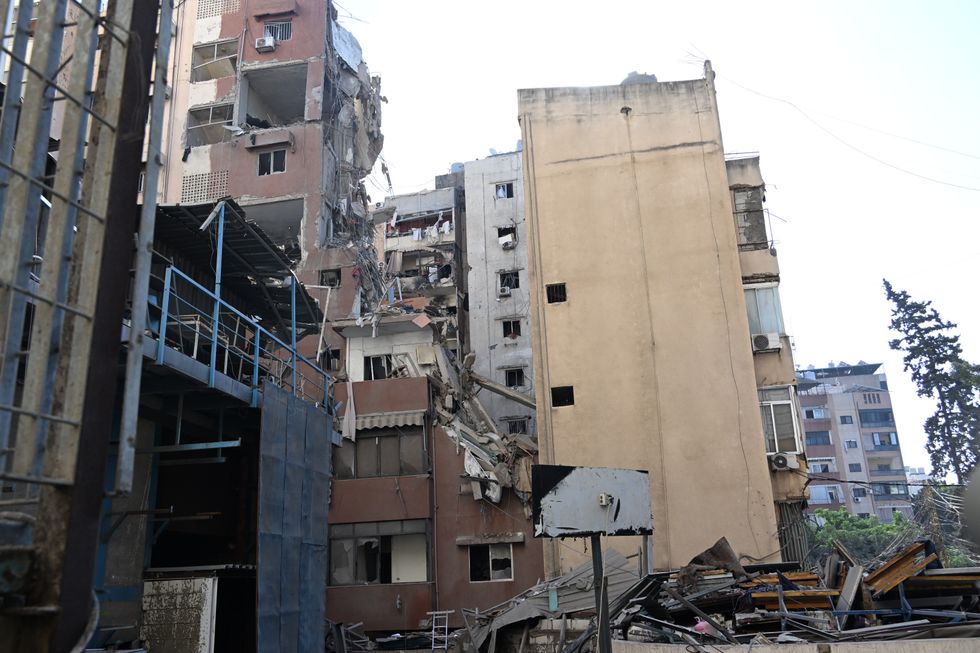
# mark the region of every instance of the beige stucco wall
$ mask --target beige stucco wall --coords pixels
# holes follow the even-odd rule
[[[739,553],[772,560],[779,558],[775,515],[762,429],[722,143],[711,79],[625,86],[520,90],[519,109],[525,148],[524,173],[529,232],[535,374],[542,462],[646,469],[650,471],[655,533],[654,551],[656,567],[680,565],[724,535]],[[583,559],[578,547],[553,547],[548,564],[567,568]],[[550,387],[574,385],[575,405],[551,409]],[[553,305],[544,302],[544,285],[565,281],[569,301]],[[635,553],[635,543],[613,538],[608,544]]]

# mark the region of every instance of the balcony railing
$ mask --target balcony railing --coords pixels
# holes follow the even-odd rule
[[[900,446],[896,444],[874,444],[870,447],[875,451],[898,451],[900,448]]]
[[[326,406],[329,375],[313,362],[298,353],[294,346],[286,343],[256,321],[216,295],[174,266],[167,266],[162,284],[162,298],[151,292],[147,308],[147,334],[157,339],[155,363],[163,365],[168,349],[175,350],[208,366],[208,387],[214,387],[217,374],[227,376],[251,388],[251,406],[258,406],[261,380],[271,381],[307,401]]]
[[[870,476],[898,476],[905,477],[905,473],[904,469],[874,469],[870,470]]]

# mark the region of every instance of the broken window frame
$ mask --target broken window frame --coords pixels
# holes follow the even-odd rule
[[[507,270],[498,272],[498,284],[499,288],[509,288],[511,291],[520,288],[520,275],[519,270]]]
[[[506,387],[514,389],[526,388],[526,374],[523,366],[514,367],[504,368],[504,379]]]
[[[335,477],[341,480],[388,477],[426,475],[430,468],[429,455],[424,427],[400,427],[358,430],[355,440],[344,440],[340,447],[333,448]]]
[[[426,519],[364,522],[350,524],[332,524],[329,533],[330,545],[328,581],[329,586],[370,585],[429,582],[431,575],[429,560],[431,537]],[[393,553],[397,546],[396,538],[415,538],[420,535],[425,536],[425,579],[417,580],[397,581],[393,579]],[[376,554],[372,557],[362,554],[360,547],[376,542]],[[341,572],[349,572],[342,577]]]
[[[318,271],[318,285],[331,288],[333,289],[340,288],[342,284],[342,268],[325,268]]]
[[[473,544],[468,546],[469,560],[469,582],[474,583],[510,581],[514,579],[513,547],[512,543],[490,543],[486,544]],[[506,567],[494,570],[494,561],[507,561]],[[474,574],[480,577],[474,578]]]
[[[381,380],[391,378],[391,374],[394,367],[394,363],[392,354],[379,354],[375,355],[364,355],[364,381]],[[378,372],[383,373],[383,376],[377,376]]]
[[[502,420],[506,426],[508,436],[509,435],[528,435],[530,430],[530,417],[525,416],[523,417],[503,418]]]
[[[563,282],[546,284],[546,301],[550,304],[567,302],[567,290],[566,283]]]
[[[803,452],[799,415],[798,399],[793,385],[759,387],[758,393],[763,424],[763,434],[767,455],[774,455],[778,453],[791,454],[799,454]],[[792,450],[779,449],[780,445],[788,444],[789,435],[786,431],[785,408],[780,408],[783,417],[777,420],[777,407],[788,406],[790,419],[793,429],[793,446]]]
[[[746,305],[748,322],[751,336],[775,333],[781,336],[786,335],[781,306],[778,283],[765,283],[744,285],[743,288]]]
[[[186,147],[212,145],[230,140],[232,132],[224,127],[233,125],[234,111],[234,104],[227,102],[223,102],[189,108],[186,132]],[[220,110],[219,116],[223,116],[227,110],[227,118],[220,117],[216,121],[215,116],[216,110]],[[215,133],[219,138],[212,138]],[[191,142],[192,140],[201,142]]]
[[[502,337],[509,339],[517,339],[522,335],[521,330],[521,321],[518,317],[514,319],[505,319],[501,320],[502,328]]]
[[[191,83],[203,82],[236,75],[238,67],[238,59],[239,43],[238,39],[224,39],[194,46],[192,56]],[[210,58],[203,58],[210,53]]]
[[[494,185],[493,196],[494,200],[505,199],[510,199],[514,198],[514,187],[515,185],[513,181],[507,182],[496,182]]]
[[[259,152],[257,156],[257,176],[269,176],[286,172],[286,167],[287,151],[284,147],[275,149]],[[281,154],[281,158],[276,156]],[[282,167],[277,169],[277,165]]]
[[[292,20],[266,21],[263,26],[263,35],[269,37],[273,37],[277,43],[290,40],[292,39]]]

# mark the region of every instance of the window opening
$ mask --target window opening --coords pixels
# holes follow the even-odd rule
[[[529,418],[526,417],[522,418],[513,418],[505,420],[508,434],[513,435],[521,435],[528,434]]]
[[[235,75],[237,69],[239,40],[235,39],[204,44],[194,47],[192,58],[191,82],[200,82]]]
[[[848,468],[849,466],[849,472],[860,472],[862,471],[862,467],[861,463],[849,463]]]
[[[845,447],[849,449],[854,449],[858,448],[858,441],[856,440],[851,439],[845,441]]]
[[[517,339],[521,334],[521,323],[519,319],[517,320],[503,320],[502,325],[503,337],[506,338]]]
[[[321,269],[319,272],[319,285],[334,288],[339,288],[341,285],[342,274],[340,268],[335,268],[333,269]]]
[[[340,585],[385,584],[407,582],[426,582],[428,578],[428,539],[425,520],[406,520],[402,521],[371,522],[332,525],[330,531],[330,585]]]
[[[567,301],[566,284],[564,283],[557,283],[555,284],[550,284],[546,285],[546,294],[548,303],[559,303]]]
[[[560,386],[551,388],[552,408],[574,405],[575,401],[574,396],[574,391],[573,386]]]
[[[524,387],[525,383],[525,377],[523,368],[513,368],[505,370],[505,382],[508,388],[517,388]]]
[[[263,176],[285,172],[286,168],[286,149],[279,149],[271,151],[259,153],[258,158],[258,175]]]
[[[792,390],[789,386],[765,388],[759,390],[760,407],[767,453],[801,453],[797,415]]]
[[[844,415],[840,416],[840,422],[842,425],[847,424],[853,424],[853,417],[849,415]]]
[[[514,197],[514,184],[510,181],[505,183],[501,183],[495,184],[495,188],[494,195],[496,199],[505,199]]]
[[[229,104],[217,104],[191,109],[188,114],[186,146],[190,147],[213,144],[230,140],[232,131],[224,127],[232,125],[233,113],[233,106]]]
[[[364,356],[364,380],[380,380],[389,378],[392,370],[392,355],[386,354],[384,355]]]
[[[806,446],[823,446],[831,444],[830,434],[829,431],[808,431],[806,434]]]
[[[506,288],[512,290],[520,287],[519,275],[519,271],[508,271],[499,273],[499,285],[501,289]]]
[[[292,36],[292,21],[277,21],[275,22],[268,22],[264,24],[264,35],[273,37],[277,42],[290,40]]]
[[[751,334],[764,334],[775,333],[781,335],[785,334],[777,285],[763,285],[761,286],[748,286],[744,288],[745,297]]]
[[[856,498],[862,498],[867,496],[867,489],[862,487],[854,487],[853,490],[853,496]]]
[[[512,550],[512,544],[487,544],[473,545],[469,546],[470,568],[470,582],[481,582],[513,579]]]

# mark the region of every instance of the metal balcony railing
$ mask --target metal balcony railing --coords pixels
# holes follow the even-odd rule
[[[905,477],[905,473],[904,469],[873,469],[869,471],[871,476],[898,476]]]
[[[148,299],[146,333],[156,339],[156,363],[163,365],[167,348],[173,349],[208,366],[208,384],[214,388],[216,374],[223,374],[251,388],[251,406],[258,406],[261,380],[271,381],[305,400],[326,407],[329,376],[314,363],[253,319],[219,297],[173,265],[166,268],[162,284],[162,296],[151,294]]]
[[[887,444],[874,444],[870,447],[875,451],[897,451],[900,449],[899,445]]]

